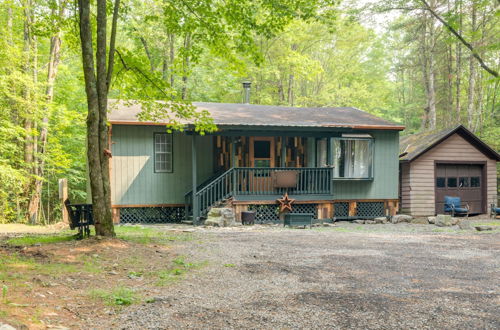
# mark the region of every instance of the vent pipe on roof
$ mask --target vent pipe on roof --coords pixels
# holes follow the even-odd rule
[[[244,98],[243,100],[244,104],[249,104],[250,102],[250,92],[251,82],[249,81],[243,81],[242,86],[243,84],[244,94]]]

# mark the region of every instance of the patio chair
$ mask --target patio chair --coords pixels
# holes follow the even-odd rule
[[[496,219],[497,216],[500,215],[500,207],[497,206],[499,205],[491,204],[490,213],[490,217]]]
[[[466,204],[464,208],[462,205],[460,197],[446,196],[445,195],[444,202],[444,212],[447,213],[451,213],[452,217],[456,215],[466,215],[466,217],[468,217],[470,209],[468,204]]]

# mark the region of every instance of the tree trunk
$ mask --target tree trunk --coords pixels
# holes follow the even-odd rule
[[[280,105],[284,100],[285,98],[284,96],[284,92],[283,83],[281,78],[280,76],[278,83],[278,97]]]
[[[13,13],[11,5],[9,5],[7,9],[7,27],[8,41],[11,46],[13,42]]]
[[[455,99],[455,103],[456,121],[458,124],[461,120],[461,99],[460,97],[461,91],[461,45],[462,44],[458,43],[456,45],[456,66],[455,91],[456,94]]]
[[[191,34],[192,33],[188,32],[185,37],[184,42],[184,50],[185,52],[183,62],[183,67],[182,86],[181,97],[184,101],[187,97],[187,85],[188,77],[190,62],[190,58],[189,53],[191,45]]]
[[[172,90],[174,87],[175,79],[174,72],[173,68],[174,69],[175,51],[175,37],[173,33],[169,33],[168,38],[169,36],[169,44],[170,64],[170,83]]]
[[[428,73],[429,85],[428,104],[429,112],[428,114],[429,118],[429,128],[432,130],[436,128],[436,89],[435,85],[436,79],[436,41],[436,36],[433,22],[430,17],[428,21],[429,25],[429,46],[428,46],[430,54],[429,55],[429,75]],[[434,1],[431,1],[431,6],[435,7],[434,6]]]
[[[45,154],[48,137],[49,113],[49,107],[53,100],[54,92],[54,85],[57,74],[59,62],[60,62],[61,32],[60,27],[57,32],[50,38],[50,49],[47,74],[47,85],[45,93],[46,102],[43,111],[42,125],[38,140],[40,146],[36,153],[36,172],[37,176],[35,180],[33,193],[30,200],[28,208],[29,218],[33,221],[39,219],[38,212],[40,205],[41,195],[43,184],[42,178],[44,175],[44,170],[45,160],[43,156]],[[61,19],[64,15],[64,2],[61,2],[58,15]],[[52,9],[52,15],[56,15],[56,9]]]
[[[109,236],[115,236],[111,213],[111,206],[109,172],[109,161],[107,117],[107,97],[113,65],[114,42],[116,30],[116,22],[115,18],[119,4],[119,0],[115,0],[115,10],[113,14],[113,29],[111,35],[110,59],[108,68],[106,61],[107,50],[106,39],[106,0],[97,0],[97,21],[96,66],[94,60],[92,39],[92,31],[90,15],[90,0],[79,0],[79,19],[83,69],[88,108],[87,125],[87,155],[96,235]]]
[[[155,67],[153,59],[149,49],[148,43],[144,37],[140,36],[140,40],[144,48],[145,52],[150,64],[150,70],[152,74],[155,70]]]
[[[27,1],[23,3],[24,9],[24,18],[23,37],[24,41],[23,52],[25,57],[23,71],[27,76],[31,75],[33,67],[33,61],[34,57],[32,52],[33,50],[32,26],[33,22],[31,1]],[[33,170],[33,132],[32,134],[33,126],[33,113],[29,106],[28,108],[24,109],[25,114],[24,123],[25,136],[24,147],[24,162],[28,167],[31,174]],[[23,97],[26,101],[31,100],[32,94],[28,86],[25,86],[23,92]]]
[[[472,54],[469,57],[469,81],[468,92],[467,113],[467,117],[468,121],[467,121],[469,129],[474,130],[474,110],[475,94],[476,72],[475,60]],[[471,14],[471,28],[473,35],[476,31],[476,7],[474,3],[472,3]],[[472,40],[471,43],[474,47],[474,43]]]
[[[423,28],[422,37],[420,41],[421,44],[420,49],[420,63],[422,70],[422,74],[426,95],[426,106],[423,113],[421,125],[422,130],[435,128],[436,115],[435,102],[435,71],[433,47],[434,43],[433,39],[434,37],[433,28],[431,23],[428,18],[426,12],[423,15]]]
[[[288,103],[290,106],[294,106],[294,74],[289,74],[288,84],[287,99]]]

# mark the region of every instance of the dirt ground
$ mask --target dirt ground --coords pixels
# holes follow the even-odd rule
[[[361,225],[341,222],[334,227],[301,229],[261,226],[213,229],[200,227],[172,226],[159,226],[140,229],[123,227],[118,240],[91,240],[62,242],[26,247],[16,247],[0,243],[0,257],[13,254],[33,260],[36,267],[21,263],[4,262],[3,268],[20,266],[14,279],[4,276],[0,267],[0,283],[18,283],[13,289],[9,287],[8,302],[0,303],[0,310],[7,308],[0,320],[19,328],[131,329],[226,328],[252,328],[433,329],[500,329],[500,231],[499,220],[480,219],[472,222],[492,224],[496,230],[485,232],[413,224]],[[122,294],[95,295],[89,291],[108,292],[117,286],[132,289],[135,298],[129,304],[117,305]],[[129,231],[138,234],[131,239]],[[65,269],[72,264],[76,269]]]
[[[190,258],[208,260],[208,266],[202,271],[162,292],[153,303],[133,306],[108,323],[106,327],[123,329],[156,328],[262,328],[415,329],[500,329],[500,266],[500,235],[498,230],[490,234],[424,225],[359,225],[343,223],[334,228],[308,229],[209,230],[213,238],[199,247],[188,243],[178,247]]]
[[[50,329],[85,328],[85,320],[111,318],[122,310],[128,305],[145,301],[150,294],[156,294],[155,290],[173,282],[172,261],[179,257],[170,243],[179,240],[192,240],[191,235],[176,231],[165,233],[149,229],[133,228],[118,228],[118,239],[99,239],[95,237],[82,240],[73,239],[74,232],[57,230],[57,234],[53,235],[54,230],[45,228],[45,230],[30,226],[22,228],[18,225],[14,231],[11,226],[6,226],[7,231],[0,227],[0,325],[8,324],[18,329]],[[181,259],[176,266],[181,276],[185,268]]]

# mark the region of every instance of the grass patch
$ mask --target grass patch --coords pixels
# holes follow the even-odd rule
[[[182,233],[174,234],[161,231],[153,228],[149,228],[141,226],[115,226],[115,232],[118,238],[128,241],[141,244],[166,244],[170,242],[177,241],[190,241],[194,239],[193,235],[190,233]]]
[[[71,234],[67,233],[48,235],[32,235],[13,238],[6,241],[7,244],[13,246],[31,246],[40,244],[50,244],[76,240],[76,236]]]
[[[99,289],[94,289],[89,292],[90,296],[95,299],[100,299],[104,301],[107,305],[116,306],[125,306],[133,304],[140,300],[134,290],[128,287],[118,286],[111,290]]]
[[[155,272],[153,275],[157,275],[158,279],[156,283],[157,286],[166,286],[180,279],[185,274],[190,270],[201,267],[206,264],[206,262],[196,263],[189,263],[185,261],[183,257],[176,257],[172,262],[172,267],[168,269]]]
[[[80,271],[77,266],[78,265],[55,262],[40,263],[33,258],[20,256],[15,253],[8,255],[0,255],[0,280],[16,286],[22,286],[30,277],[33,274],[48,275],[46,276],[56,277],[62,274],[73,273]]]
[[[477,225],[486,226],[500,226],[500,221],[487,221],[483,222],[477,222],[472,225],[479,226]]]
[[[227,263],[229,264],[225,264],[222,266],[230,268],[236,267],[236,265],[235,264]]]

